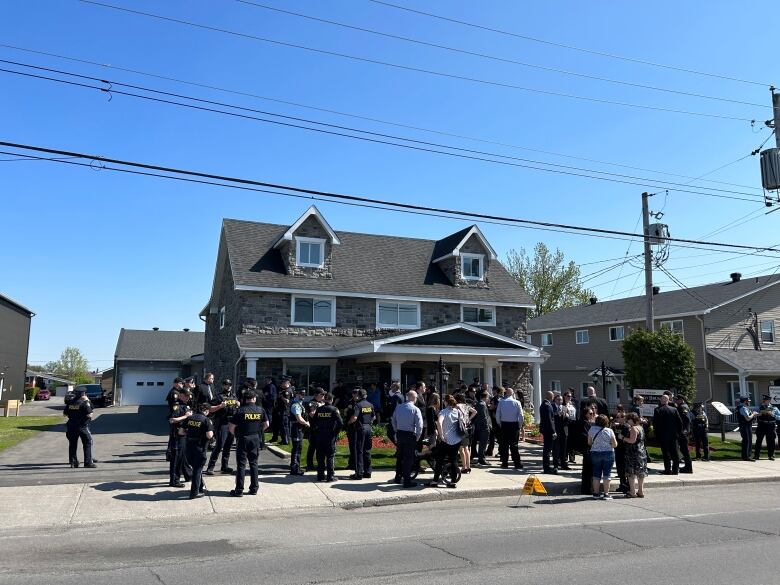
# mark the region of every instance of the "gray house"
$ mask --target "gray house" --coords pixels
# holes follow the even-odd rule
[[[780,323],[780,275],[745,278],[734,272],[729,280],[688,289],[659,293],[654,298],[656,327],[667,327],[682,336],[695,351],[697,399],[702,402],[711,399],[734,405],[740,395],[749,395],[754,402],[780,377],[780,343],[776,339],[775,323]],[[632,329],[644,327],[645,296],[638,296],[563,309],[531,320],[527,326],[532,340],[551,355],[542,368],[546,389],[574,388],[580,394],[600,376],[600,367],[603,360],[611,375],[607,385],[607,397],[611,404],[627,401],[621,349],[623,339]]]
[[[475,224],[438,240],[431,240],[335,231],[314,205],[290,226],[234,220],[223,221],[211,298],[200,316],[206,320],[205,369],[240,381],[246,377],[291,375],[299,386],[332,388],[338,378],[348,384],[385,383],[397,377],[405,386],[415,381],[428,381],[441,356],[451,374],[450,385],[459,378],[523,386],[527,383],[529,364],[538,373],[544,354],[526,341],[526,312],[533,302],[498,261],[495,251]]]
[[[0,294],[0,400],[21,400],[24,392],[30,333],[31,319],[34,315],[32,311],[9,298]]]

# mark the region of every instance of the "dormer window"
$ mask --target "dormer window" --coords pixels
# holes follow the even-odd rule
[[[322,268],[324,264],[324,254],[325,240],[320,238],[296,237],[296,265],[300,267],[305,267]]]
[[[483,280],[484,274],[484,255],[478,254],[469,254],[463,253],[461,257],[462,275],[465,280]]]

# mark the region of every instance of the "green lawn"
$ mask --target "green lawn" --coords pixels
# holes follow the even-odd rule
[[[719,439],[710,437],[709,441],[710,449],[710,458],[713,460],[741,460],[741,441],[728,441],[723,442]],[[650,457],[658,461],[662,461],[662,457],[660,447],[655,446],[652,441],[648,446],[648,452]],[[695,456],[695,449],[691,445],[690,450],[692,459]]]
[[[373,469],[395,469],[396,460],[394,456],[395,448],[374,448],[372,451],[372,465]],[[337,445],[334,465],[335,469],[342,470],[347,469],[349,450],[348,446]],[[302,465],[305,466],[305,458],[308,445],[308,440],[304,438],[302,449]],[[273,444],[277,447],[289,453],[292,447],[291,445],[287,445]]]
[[[62,421],[60,417],[52,416],[27,417],[21,416],[19,417],[4,417],[0,418],[0,451],[17,444],[33,436],[41,430],[49,426],[60,424]]]

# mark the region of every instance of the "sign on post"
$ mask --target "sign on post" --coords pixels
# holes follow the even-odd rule
[[[712,401],[711,404],[714,409],[720,414],[724,416],[729,416],[733,414],[731,410],[725,405],[722,402]]]
[[[644,402],[640,408],[641,416],[646,418],[648,417],[652,417],[656,407],[660,405],[660,398],[666,390],[648,389],[633,389],[633,396],[640,395],[644,398]]]
[[[775,405],[780,405],[780,386],[768,386],[768,393],[771,398],[771,403]]]

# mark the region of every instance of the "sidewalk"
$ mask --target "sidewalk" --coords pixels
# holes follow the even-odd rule
[[[208,497],[193,501],[187,500],[188,490],[169,488],[166,481],[156,480],[124,482],[83,483],[0,488],[0,498],[4,507],[2,522],[4,528],[61,527],[131,520],[194,517],[220,513],[225,515],[282,511],[313,511],[337,507],[345,509],[464,498],[519,496],[523,485],[531,473],[537,473],[552,498],[563,495],[580,497],[580,465],[556,476],[540,474],[541,466],[538,448],[532,447],[521,450],[525,467],[523,471],[505,470],[496,465],[464,475],[456,489],[418,487],[407,490],[387,482],[395,475],[392,471],[376,471],[370,480],[352,481],[346,479],[350,472],[337,472],[338,481],[331,483],[316,483],[314,474],[294,478],[286,475],[261,475],[261,491],[257,496],[227,497],[234,484],[234,477],[219,475],[205,478]],[[661,476],[658,463],[651,464],[651,474],[646,480],[646,489],[729,483],[780,481],[780,462],[764,460],[756,462],[694,462],[694,475]],[[418,482],[428,482],[432,476],[430,472],[418,476]],[[71,471],[88,477],[88,470],[77,469]]]

